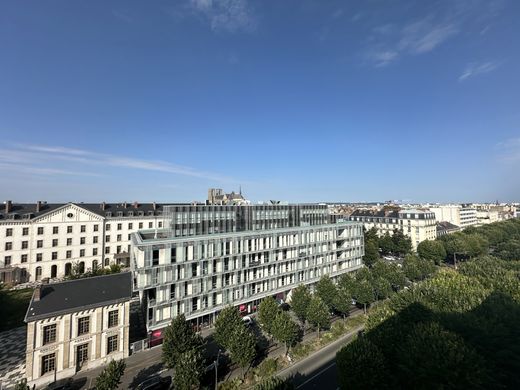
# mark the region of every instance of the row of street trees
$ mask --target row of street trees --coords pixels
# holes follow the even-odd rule
[[[370,267],[380,258],[380,255],[387,255],[392,254],[400,256],[404,256],[412,252],[412,244],[410,238],[405,236],[401,230],[395,229],[391,236],[388,232],[380,238],[378,235],[378,229],[374,227],[365,232],[364,236],[365,238],[365,254],[363,258],[364,264]]]

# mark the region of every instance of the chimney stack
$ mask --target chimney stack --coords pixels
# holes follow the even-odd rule
[[[104,202],[102,202],[100,206],[102,208],[100,209],[104,211],[106,207],[106,203]]]
[[[139,205],[137,201],[136,200],[133,204],[133,206],[136,210],[139,206]]]
[[[157,208],[157,206],[155,202],[153,202],[152,205],[154,210],[158,209]]]
[[[42,203],[41,201],[37,201],[36,206],[36,212],[40,212],[41,210]]]
[[[42,293],[42,285],[38,285],[35,289],[33,297],[33,301],[36,302],[40,301]]]
[[[8,213],[12,211],[12,202],[11,200],[7,200],[6,202],[5,200],[5,213]]]
[[[123,204],[123,208],[125,208],[126,210],[127,206],[127,202],[125,201]]]

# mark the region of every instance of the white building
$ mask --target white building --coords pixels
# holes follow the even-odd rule
[[[71,273],[75,265],[80,272],[114,263],[129,266],[130,234],[141,229],[163,228],[162,205],[153,203],[143,204],[133,203],[109,204],[105,203],[97,204],[70,203],[64,204],[49,204],[42,202],[31,204],[17,204],[7,201],[4,205],[4,210],[0,209],[0,281],[12,282],[15,269],[20,281],[37,281],[46,278],[60,278]]]
[[[474,226],[478,224],[477,210],[471,207],[463,205],[457,205],[449,204],[447,205],[437,205],[428,207],[435,215],[435,219],[440,222],[445,221],[457,226],[461,227],[463,229],[470,226]]]
[[[26,314],[27,332],[26,361],[26,376],[29,386],[42,386],[73,375],[80,371],[107,364],[111,360],[123,359],[129,355],[129,335],[130,301],[132,293],[132,275],[128,272],[118,274],[80,279],[48,285],[44,284],[36,288]]]

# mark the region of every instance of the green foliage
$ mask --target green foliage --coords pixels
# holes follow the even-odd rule
[[[363,261],[366,266],[371,267],[380,257],[377,244],[377,241],[369,240],[365,240],[365,253],[363,257]]]
[[[402,231],[398,229],[394,229],[391,239],[393,244],[393,252],[402,256],[411,253],[412,249],[412,244],[410,238],[404,235]]]
[[[24,325],[24,321],[25,315],[34,291],[32,288],[13,290],[6,290],[1,283],[2,288],[0,290],[0,305],[1,309],[0,322],[0,331],[3,331],[11,329]]]
[[[278,370],[278,360],[276,359],[271,358],[267,358],[264,360],[256,367],[255,372],[255,376],[257,379],[257,381],[268,378],[274,375]]]
[[[366,230],[364,227],[364,234],[365,242],[370,241],[371,241],[377,244],[379,238],[378,235],[378,229],[375,227],[370,228],[372,229]]]
[[[390,375],[386,366],[385,358],[383,354],[376,345],[369,341],[367,338],[363,337],[356,340],[340,350],[336,356],[336,361],[338,369],[338,376],[339,384],[341,389],[382,389],[387,388],[386,383],[389,382]]]
[[[251,363],[256,355],[256,341],[254,336],[251,331],[242,324],[242,326],[237,328],[231,335],[231,338],[229,348],[230,355],[233,362],[243,368],[247,368]]]
[[[330,312],[333,308],[335,298],[337,294],[337,288],[328,275],[323,275],[318,282],[316,286],[316,293],[321,299],[325,304]]]
[[[372,286],[371,281],[365,279],[363,280],[357,281],[354,291],[354,296],[357,303],[364,305],[364,310],[366,313],[366,307],[375,301],[375,295],[374,290]]]
[[[219,383],[218,386],[218,390],[236,390],[240,389],[243,382],[240,378],[233,378],[235,379],[228,380],[224,382]]]
[[[29,386],[27,384],[27,380],[28,379],[24,378],[17,382],[14,388],[14,390],[30,390]]]
[[[265,332],[272,335],[272,326],[275,319],[280,309],[276,302],[272,296],[271,296],[262,300],[258,307],[258,317],[261,325]]]
[[[318,329],[318,337],[320,330],[329,327],[330,323],[330,314],[327,305],[323,302],[321,298],[315,294],[311,299],[308,310],[307,317],[308,322]]]
[[[295,388],[289,379],[282,379],[276,376],[274,376],[269,378],[254,386],[253,390],[291,390]]]
[[[229,349],[231,344],[233,334],[238,330],[245,327],[241,318],[237,309],[237,308],[230,306],[226,307],[219,313],[215,322],[215,327],[214,338],[217,343],[224,349]]]
[[[203,343],[202,338],[195,333],[190,323],[185,320],[184,314],[181,314],[172,320],[171,324],[166,329],[164,335],[164,340],[162,346],[162,359],[168,369],[174,367],[179,356],[187,352],[195,349],[199,351]]]
[[[95,388],[97,390],[116,390],[121,382],[121,378],[124,373],[126,366],[124,360],[111,360],[108,365],[99,375],[96,379]]]
[[[434,241],[430,240],[425,240],[420,242],[417,248],[417,252],[420,258],[427,260],[433,261],[435,264],[439,265],[443,261],[444,261],[447,255],[444,245],[440,242],[435,240]]]
[[[297,287],[292,291],[291,302],[291,308],[292,310],[303,325],[304,325],[307,317],[307,313],[309,304],[311,299],[311,296],[307,286],[302,284]]]
[[[375,279],[379,278],[383,278],[387,280],[390,284],[393,290],[397,291],[401,289],[406,286],[406,279],[405,275],[403,271],[397,264],[393,263],[389,263],[385,261],[378,261],[372,266],[371,271],[372,277]]]
[[[380,300],[385,299],[389,297],[393,291],[390,282],[386,279],[382,277],[378,277],[373,279],[373,283],[372,284],[375,296],[377,300]]]
[[[272,324],[271,328],[273,337],[281,343],[284,343],[286,347],[286,355],[288,352],[290,347],[294,345],[298,339],[299,335],[299,328],[297,324],[293,322],[293,321],[288,313],[284,311],[279,311],[276,316]]]
[[[387,232],[384,236],[379,239],[379,246],[383,255],[386,255],[394,252],[395,249],[393,240],[389,233]]]
[[[423,280],[428,277],[435,272],[435,266],[432,260],[419,259],[416,255],[407,255],[403,262],[403,270],[406,277],[411,281],[418,281]]]
[[[333,305],[335,310],[340,313],[345,317],[349,314],[350,309],[352,306],[352,295],[350,292],[340,288],[338,292],[334,298],[334,300]]]
[[[173,383],[175,389],[185,390],[198,389],[200,384],[201,379],[204,373],[204,360],[200,350],[198,349],[192,349],[180,354],[177,358],[174,370]]]

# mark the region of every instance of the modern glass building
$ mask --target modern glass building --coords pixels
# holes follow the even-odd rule
[[[197,324],[211,324],[220,310],[230,304],[237,306],[244,313],[255,311],[258,301],[270,295],[284,300],[292,289],[302,283],[311,285],[317,282],[322,275],[328,274],[333,278],[361,267],[364,250],[362,224],[350,221],[331,223],[326,205],[268,205],[216,206],[201,205],[197,206],[165,206],[165,229],[140,231],[132,235],[131,264],[134,274],[134,289],[138,291],[146,311],[147,330],[159,333],[174,317],[182,313]]]

